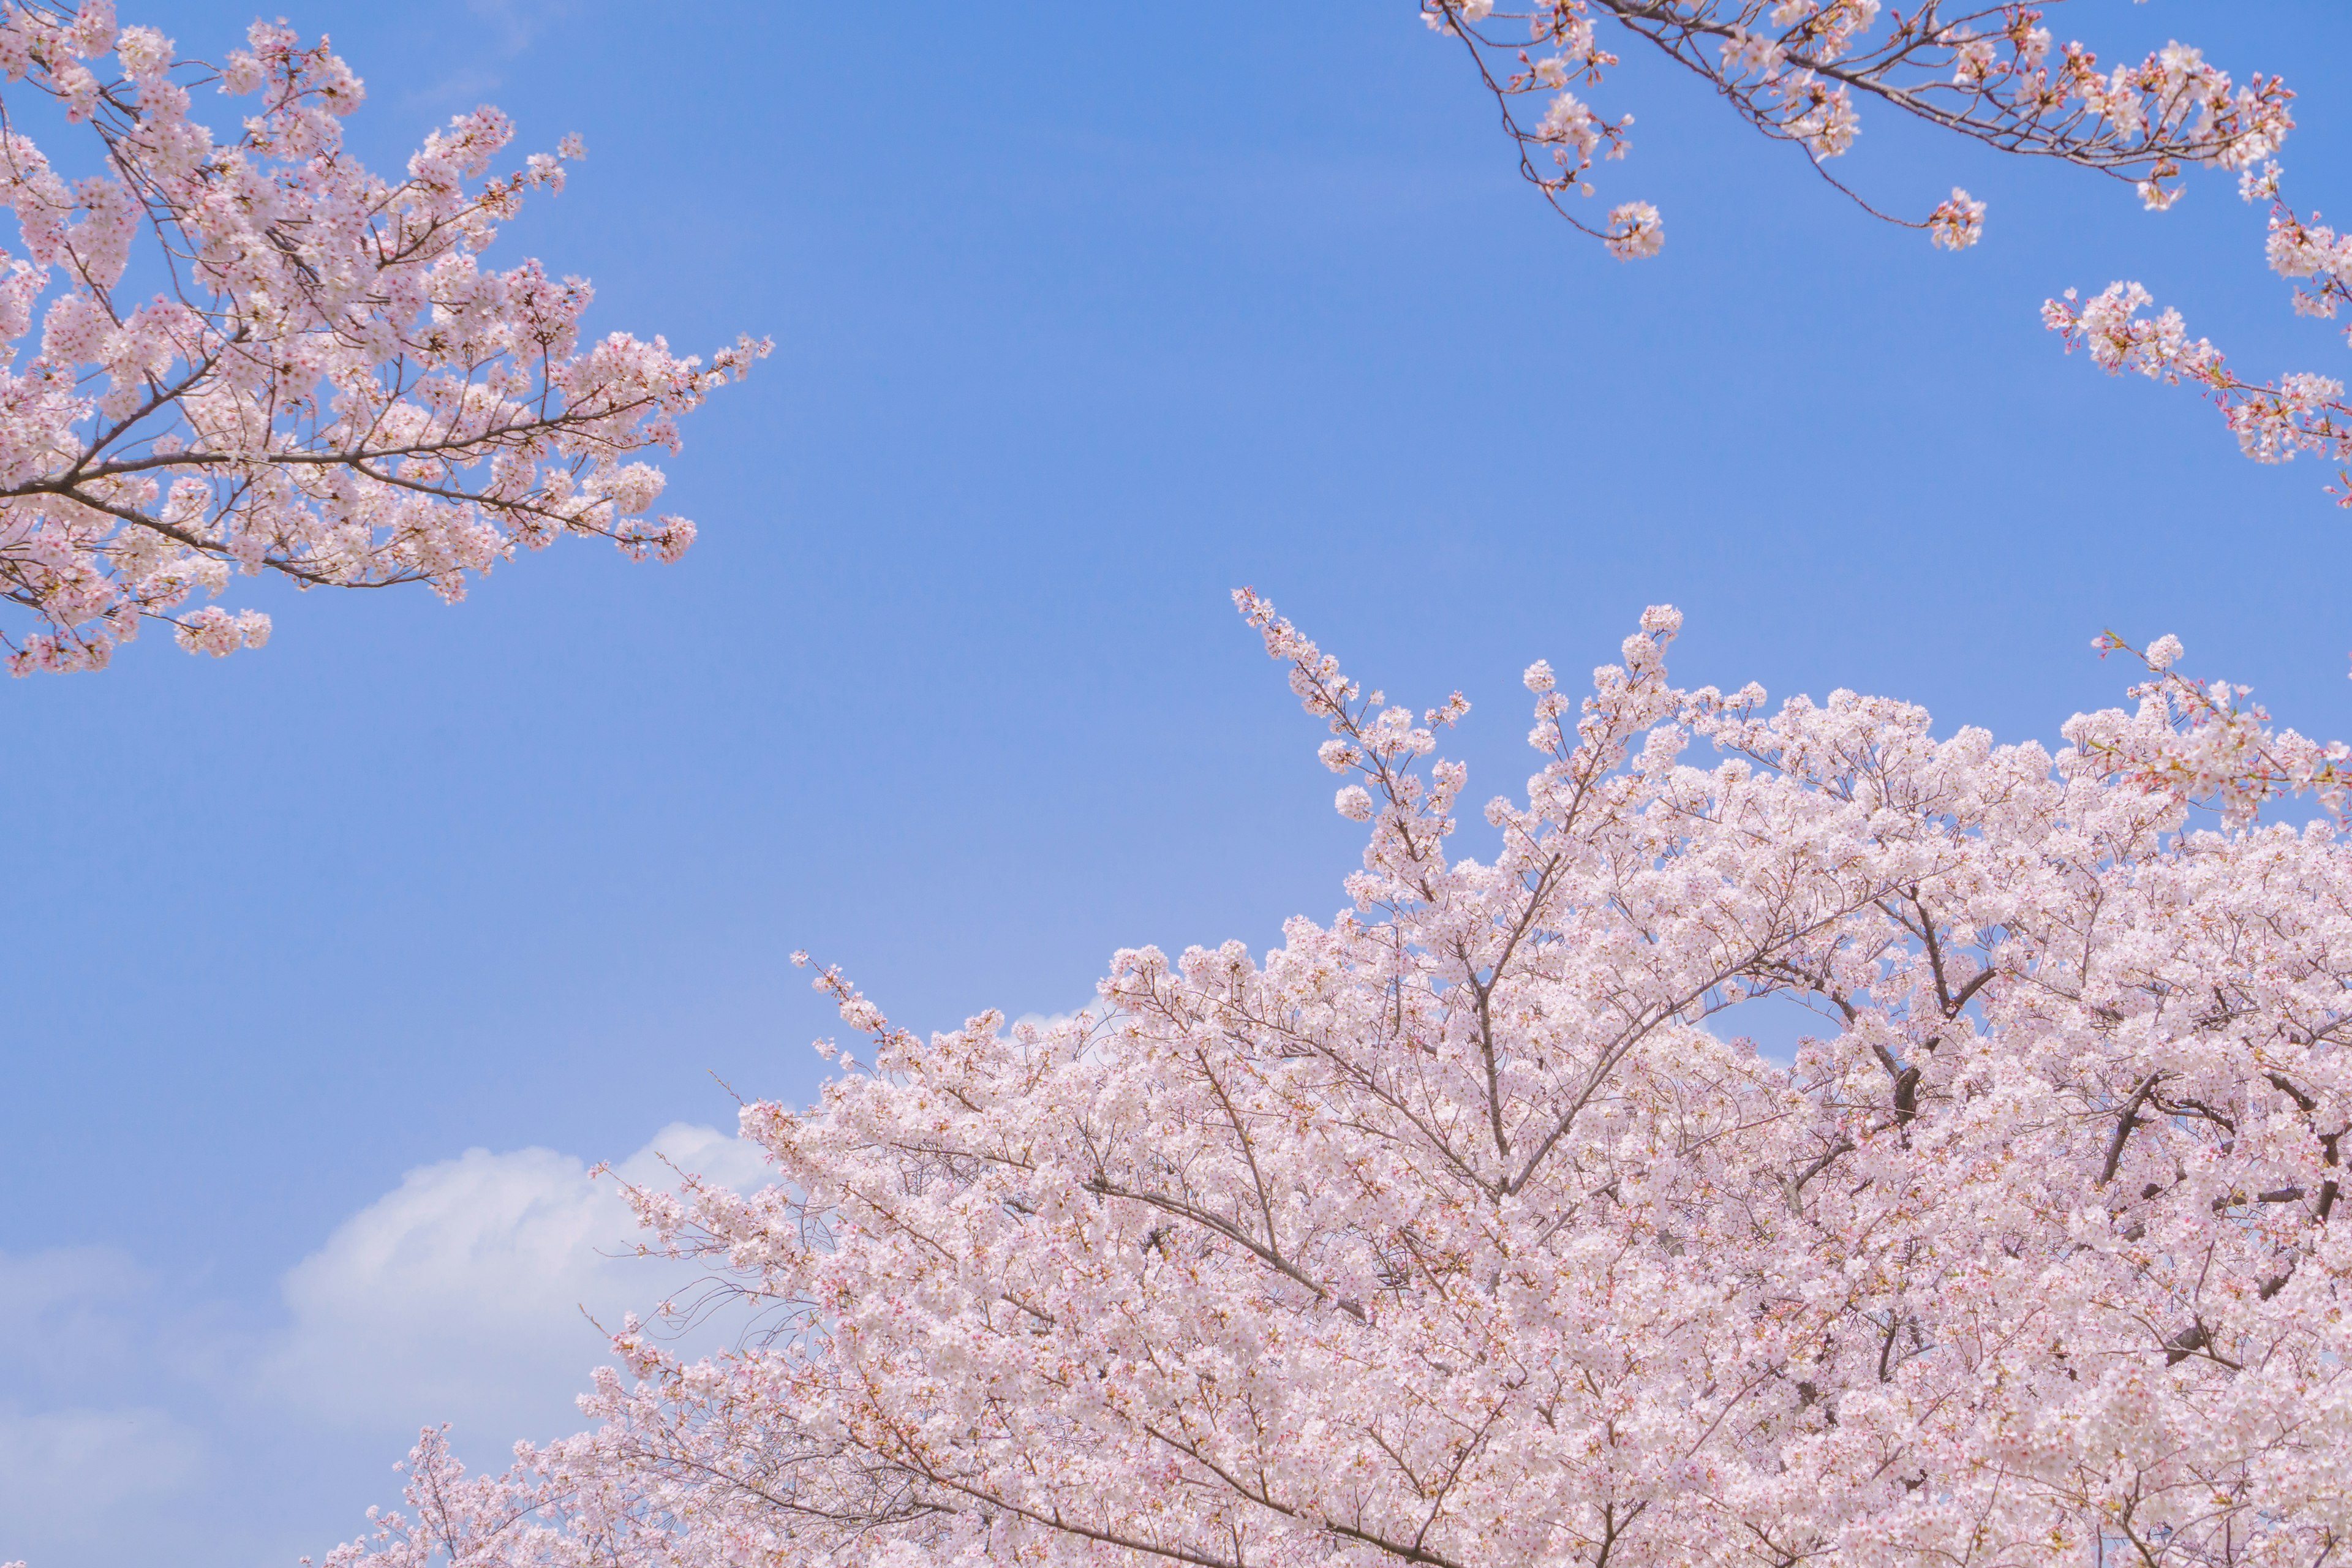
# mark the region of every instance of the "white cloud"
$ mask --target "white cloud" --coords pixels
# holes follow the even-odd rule
[[[422,88],[410,91],[400,100],[404,107],[431,110],[437,120],[442,113],[462,113],[480,104],[493,100],[492,96],[506,83],[502,73],[477,68],[467,68],[446,75]]]
[[[497,1154],[482,1149],[408,1172],[398,1187],[338,1226],[321,1249],[289,1270],[281,1286],[290,1321],[282,1338],[266,1352],[256,1381],[264,1396],[329,1425],[379,1427],[448,1420],[478,1439],[546,1438],[578,1425],[572,1403],[593,1368],[609,1358],[604,1336],[589,1318],[614,1326],[626,1310],[646,1310],[698,1277],[688,1266],[630,1256],[640,1236],[612,1180],[592,1181],[582,1160],[540,1147]],[[615,1171],[638,1184],[675,1186],[671,1165],[740,1187],[762,1185],[766,1173],[755,1147],[706,1127],[672,1124]]]
[[[161,1540],[153,1531],[124,1530],[126,1519],[152,1520],[184,1506],[203,1478],[208,1445],[203,1433],[163,1407],[171,1363],[185,1360],[184,1326],[151,1275],[120,1249],[75,1247],[0,1258],[0,1315],[12,1330],[0,1342],[0,1559],[23,1557],[51,1565],[108,1559],[133,1533],[151,1545]]]
[[[146,1285],[147,1275],[128,1254],[117,1248],[88,1246],[52,1249],[25,1256],[0,1256],[0,1302],[5,1302],[12,1316],[81,1315],[97,1299],[129,1294]]]
[[[1010,1026],[1016,1028],[1025,1024],[1042,1030],[1048,1030],[1075,1020],[1082,1012],[1096,1020],[1103,1019],[1107,1011],[1106,1005],[1097,998],[1092,998],[1066,1011],[1049,1013],[1030,1012],[1014,1018]]]
[[[153,1281],[126,1252],[105,1247],[73,1247],[16,1256],[0,1255],[0,1314],[19,1331],[0,1339],[0,1365],[13,1394],[25,1397],[29,1384],[58,1383],[60,1374],[70,1372],[70,1386],[85,1394],[88,1369],[124,1361],[131,1343],[147,1332],[137,1313],[153,1289]]]
[[[498,45],[509,55],[526,50],[545,28],[567,18],[574,8],[570,0],[468,0],[468,10],[499,35]]]
[[[117,1536],[118,1518],[126,1510],[143,1510],[189,1493],[205,1476],[207,1446],[202,1434],[163,1410],[148,1407],[110,1410],[69,1408],[37,1413],[0,1405],[0,1520],[6,1522],[5,1552],[52,1560]]]
[[[408,1172],[397,1186],[338,1226],[318,1250],[282,1276],[283,1321],[257,1321],[189,1281],[162,1278],[119,1249],[87,1247],[0,1258],[0,1314],[15,1331],[0,1338],[0,1562],[26,1557],[42,1568],[161,1560],[192,1566],[294,1560],[360,1531],[366,1505],[395,1499],[391,1468],[424,1425],[449,1421],[468,1463],[497,1465],[515,1437],[545,1438],[580,1428],[573,1400],[609,1350],[581,1308],[610,1322],[684,1289],[695,1276],[687,1266],[628,1256],[639,1236],[612,1179],[592,1180],[582,1160],[544,1149],[476,1151]],[[672,1124],[615,1170],[643,1186],[675,1187],[677,1169],[750,1189],[769,1176],[756,1147],[709,1127]]]
[[[467,65],[403,96],[404,107],[460,113],[488,100],[507,81],[507,73],[497,65],[528,53],[542,33],[571,20],[576,9],[573,0],[467,0],[467,8],[479,25],[463,47],[452,52]]]

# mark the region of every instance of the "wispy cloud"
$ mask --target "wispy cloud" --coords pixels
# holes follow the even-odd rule
[[[1041,1030],[1048,1030],[1076,1020],[1082,1015],[1097,1021],[1106,1016],[1108,1008],[1097,998],[1090,999],[1063,1011],[1025,1013],[1011,1020],[1011,1027],[1033,1026]]]
[[[403,108],[436,112],[461,112],[478,105],[505,84],[504,66],[523,55],[548,31],[573,17],[578,8],[573,0],[468,0],[467,10],[479,26],[461,68],[402,96]]]
[[[50,1556],[101,1549],[119,1535],[119,1519],[125,1510],[146,1512],[176,1503],[194,1489],[209,1468],[205,1435],[166,1411],[152,1407],[98,1409],[72,1407],[37,1412],[0,1405],[0,1535],[9,1551]]]
[[[593,1319],[614,1326],[626,1310],[646,1310],[695,1278],[688,1267],[630,1256],[637,1237],[633,1215],[611,1182],[593,1182],[583,1161],[541,1147],[499,1154],[480,1149],[408,1173],[397,1188],[341,1225],[322,1248],[290,1270],[282,1286],[290,1325],[262,1360],[257,1384],[267,1396],[322,1423],[363,1428],[447,1419],[485,1436],[546,1437],[575,1423],[571,1403],[606,1351]],[[732,1184],[760,1185],[763,1178],[756,1150],[709,1128],[673,1124],[615,1170],[629,1182],[668,1188],[677,1180],[665,1163]]]
[[[418,1168],[341,1224],[279,1282],[285,1314],[277,1325],[235,1321],[193,1289],[176,1288],[116,1248],[79,1247],[0,1258],[0,1308],[17,1331],[0,1341],[0,1555],[51,1563],[128,1561],[164,1541],[214,1540],[224,1565],[237,1549],[205,1531],[231,1524],[240,1497],[282,1483],[254,1472],[263,1455],[327,1447],[364,1456],[360,1474],[382,1474],[420,1425],[450,1420],[467,1452],[492,1462],[515,1437],[549,1437],[578,1426],[573,1400],[608,1349],[587,1313],[610,1323],[683,1290],[698,1276],[689,1265],[632,1256],[639,1235],[613,1180],[593,1180],[583,1160],[541,1147],[499,1152],[478,1149]],[[666,1126],[614,1171],[632,1184],[669,1188],[683,1170],[744,1189],[764,1185],[768,1172],[756,1147],[711,1127]],[[362,1526],[357,1504],[324,1527],[348,1537]]]
[[[509,55],[521,53],[545,30],[574,15],[578,9],[574,0],[468,0],[467,10],[490,29],[502,51]]]

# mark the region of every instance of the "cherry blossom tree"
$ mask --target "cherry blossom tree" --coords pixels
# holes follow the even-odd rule
[[[171,622],[183,647],[220,656],[267,637],[268,617],[212,604],[233,574],[277,574],[308,588],[425,584],[456,600],[472,575],[567,532],[608,538],[632,557],[676,560],[695,536],[685,518],[649,517],[665,480],[639,454],[677,448],[677,420],[769,348],[746,338],[704,362],[624,334],[583,338],[590,286],[527,260],[501,271],[481,256],[530,192],[560,192],[578,142],[492,174],[513,128],[496,109],[480,108],[427,137],[398,181],[373,174],[343,148],[340,121],[362,101],[362,83],[328,47],[265,22],[217,66],[180,58],[172,41],[149,26],[117,26],[111,0],[0,3],[0,200],[16,211],[21,256],[0,255],[0,595],[22,614],[0,637],[12,672],[98,668],[149,619]],[[226,137],[194,118],[198,90],[246,100]],[[60,169],[30,134],[41,118],[78,144]]]
[[[1360,686],[1261,599],[1238,599],[1311,718],[1367,849],[1334,920],[1289,921],[1279,948],[1118,952],[1091,1015],[1011,1033],[996,1012],[923,1040],[894,1026],[835,968],[816,973],[856,1039],[814,1107],[748,1104],[740,1122],[775,1167],[765,1191],[632,1192],[657,1247],[704,1261],[757,1325],[732,1353],[686,1360],[656,1321],[624,1325],[586,1409],[597,1427],[468,1478],[434,1431],[412,1453],[406,1506],[327,1559],[335,1568],[621,1564],[2322,1564],[2352,1531],[2352,1232],[2334,1224],[2351,1100],[2352,856],[2333,827],[2254,822],[2267,793],[2333,785],[2344,753],[2272,731],[2237,688],[2189,681],[2170,637],[2147,647],[2137,708],[2076,718],[2058,750],[1934,731],[1919,708],[1839,690],[1821,703],[1669,683],[1675,611],[1653,608],[1579,708],[1533,665],[1535,772],[1523,796],[1486,804],[1484,858],[1456,849],[1466,770],[1433,755],[1463,698],[1416,713]],[[1818,1032],[1779,1062],[1740,1037],[1742,1012],[1770,997],[1812,1009]]]

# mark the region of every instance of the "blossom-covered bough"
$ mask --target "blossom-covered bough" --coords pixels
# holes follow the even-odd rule
[[[706,1262],[761,1326],[732,1352],[692,1361],[634,1321],[585,1407],[599,1426],[469,1479],[435,1432],[414,1453],[407,1506],[329,1561],[362,1565],[1186,1563],[1199,1568],[1732,1564],[2328,1563],[2352,1528],[2352,1240],[2338,1203],[2351,1100],[2352,858],[2333,828],[2253,822],[2254,771],[2303,756],[2226,689],[2185,682],[2161,639],[2137,710],[2081,717],[2056,752],[1967,730],[1938,739],[1919,708],[1838,690],[1822,703],[1670,685],[1664,658],[1680,617],[1654,608],[1579,708],[1534,666],[1536,771],[1523,797],[1489,803],[1485,858],[1455,850],[1465,771],[1432,754],[1463,700],[1417,714],[1363,689],[1259,598],[1239,602],[1327,738],[1340,812],[1370,827],[1348,907],[1326,925],[1294,919],[1278,948],[1120,952],[1091,1016],[1010,1033],[994,1012],[924,1041],[894,1026],[833,968],[816,977],[862,1038],[812,1109],[750,1104],[741,1123],[776,1168],[768,1190],[632,1194],[659,1245]],[[1777,995],[1822,1020],[1786,1062],[1740,1038],[1740,1009]],[[2224,810],[2199,826],[2188,780]]]
[[[58,5],[0,3],[0,199],[16,211],[22,255],[0,254],[0,595],[24,613],[0,637],[12,671],[96,668],[149,617],[172,622],[184,647],[220,655],[266,637],[266,616],[190,600],[219,594],[233,573],[277,573],[308,587],[425,584],[454,600],[471,574],[566,532],[606,537],[633,556],[676,559],[695,535],[685,518],[647,518],[664,478],[636,454],[677,447],[677,419],[768,349],[748,338],[702,362],[623,334],[583,340],[585,280],[551,278],[536,261],[488,269],[479,258],[530,191],[558,192],[578,142],[491,175],[512,127],[495,109],[478,109],[428,137],[398,181],[376,176],[343,150],[340,121],[362,102],[362,84],[327,46],[263,22],[217,68],[178,58],[173,42],[148,26],[117,27],[111,0]],[[250,100],[226,140],[192,117],[196,90]],[[54,153],[52,130],[79,143],[62,168],[35,142],[36,121]]]
[[[2256,73],[2242,83],[2178,41],[2135,61],[2106,65],[2081,42],[2058,43],[2044,20],[2057,4],[1883,5],[1879,0],[1551,0],[1522,9],[1497,9],[1491,0],[1420,0],[1424,22],[1460,43],[1518,152],[1521,173],[1569,222],[1626,259],[1654,256],[1664,246],[1664,217],[1649,201],[1625,200],[1595,221],[1581,204],[1595,194],[1595,164],[1627,154],[1633,116],[1605,113],[1588,100],[1621,61],[1609,46],[1626,38],[1660,51],[1713,89],[1745,122],[1769,138],[1796,145],[1820,175],[1874,216],[1927,232],[1937,246],[1958,251],[1980,238],[1986,205],[1960,188],[1916,218],[1889,210],[1833,174],[1827,163],[1851,148],[1869,103],[2007,153],[2053,159],[2131,184],[2149,208],[2167,209],[2181,196],[2184,171],[2198,164],[2238,173],[2242,195],[2271,204],[2266,252],[2272,269],[2296,283],[2295,310],[2329,319],[2352,297],[2352,241],[2284,201],[2275,154],[2293,127],[2292,94],[2279,76]],[[2073,289],[2043,305],[2044,321],[2105,370],[2195,385],[2218,405],[2248,456],[2273,464],[2311,451],[2340,468],[2330,493],[2352,507],[2352,410],[2340,378],[2298,372],[2267,383],[2242,377],[2207,340],[2191,339],[2177,310],[2143,316],[2153,297],[2137,282],[2117,281],[2085,302]]]
[[[2137,281],[2116,281],[2086,301],[2073,289],[2043,305],[2044,322],[2112,375],[2133,372],[2160,382],[2193,385],[2216,405],[2247,456],[2263,463],[2283,463],[2305,451],[2337,466],[2336,481],[2326,488],[2341,507],[2352,507],[2352,411],[2342,379],[2307,372],[2291,373],[2268,383],[2248,379],[2229,366],[2223,353],[2204,338],[2192,339],[2177,308],[2144,315],[2154,297]],[[2352,238],[2299,213],[2283,198],[2277,164],[2270,163],[2241,180],[2245,199],[2270,201],[2266,257],[2273,270],[2295,284],[2291,302],[2298,314],[2329,320],[2352,298]]]
[[[1869,0],[1547,0],[1526,9],[1496,9],[1492,0],[1421,0],[1421,14],[1431,28],[1460,39],[1519,152],[1521,172],[1569,221],[1626,258],[1654,254],[1663,240],[1662,219],[1649,202],[1624,203],[1598,226],[1580,216],[1576,199],[1592,195],[1593,162],[1624,156],[1633,116],[1605,117],[1584,99],[1621,61],[1607,46],[1626,37],[1658,50],[1712,89],[1748,124],[1769,138],[1796,145],[1823,178],[1875,216],[1927,231],[1939,247],[1962,249],[1979,237],[1984,206],[1959,189],[1918,219],[1888,212],[1833,175],[1825,164],[1849,150],[1859,130],[1864,100],[2006,153],[2053,158],[2132,184],[2150,207],[2170,206],[2185,166],[2258,167],[2291,130],[2290,94],[2280,78],[2257,75],[2242,85],[2178,42],[2138,61],[2105,67],[2080,42],[2055,43],[2042,7],[1924,1],[1907,8]]]

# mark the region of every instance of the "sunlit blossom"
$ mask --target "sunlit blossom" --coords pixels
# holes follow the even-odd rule
[[[1577,706],[1533,665],[1535,771],[1524,795],[1495,797],[1479,856],[1456,844],[1466,770],[1433,757],[1433,734],[1247,592],[1238,601],[1309,716],[1368,841],[1336,916],[1289,921],[1277,946],[1119,951],[1089,1013],[1013,1030],[992,1011],[925,1039],[896,1026],[835,967],[814,976],[861,1044],[806,1110],[754,1101],[740,1121],[773,1166],[766,1190],[632,1191],[658,1244],[730,1280],[761,1331],[726,1355],[683,1358],[657,1323],[625,1322],[584,1409],[593,1428],[469,1479],[435,1430],[411,1454],[406,1504],[327,1560],[334,1568],[1112,1564],[1801,1564],[2314,1563],[2345,1535],[2352,1450],[2352,1237],[2333,1222],[2352,1106],[2352,854],[2330,826],[2253,826],[2253,809],[2285,790],[2336,795],[2345,752],[2274,730],[2238,687],[2181,676],[2177,638],[2150,646],[2137,708],[2078,717],[2059,751],[1933,729],[1921,708],[1839,689],[1822,701],[1673,686],[1665,656],[1681,617],[1656,605]],[[1786,1060],[1747,1042],[1744,1009],[1772,997],[1818,1020]]]
[[[26,613],[0,638],[11,671],[95,669],[152,618],[173,623],[182,647],[216,656],[267,640],[266,616],[190,601],[221,594],[231,574],[277,573],[306,587],[421,583],[455,600],[472,577],[565,532],[605,538],[632,556],[677,560],[695,535],[684,518],[646,519],[663,476],[635,454],[677,449],[677,419],[768,350],[747,338],[703,361],[623,334],[583,336],[590,286],[525,259],[501,271],[480,258],[528,195],[562,190],[577,138],[506,174],[491,173],[513,132],[497,109],[475,109],[427,137],[398,182],[376,176],[344,151],[341,121],[362,104],[362,83],[329,47],[264,21],[217,67],[179,59],[173,41],[150,26],[116,27],[110,3],[0,6],[0,57],[12,110],[0,138],[0,197],[16,215],[20,257],[0,252],[0,596]],[[27,133],[45,99],[85,139],[67,163],[100,171],[68,180]],[[193,117],[197,91],[240,97],[225,136]],[[171,287],[141,301],[121,287],[131,279]]]

